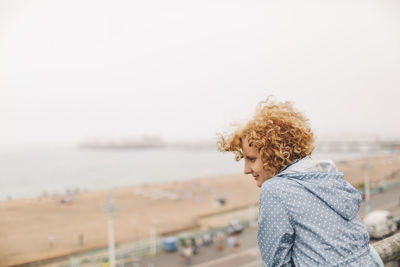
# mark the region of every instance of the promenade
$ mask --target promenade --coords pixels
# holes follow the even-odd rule
[[[229,267],[233,266],[238,267],[256,267],[260,260],[260,255],[257,243],[257,227],[246,229],[238,238],[241,243],[241,247],[237,252],[233,252],[227,248],[222,251],[217,251],[214,246],[200,247],[199,254],[192,257],[192,267]],[[400,185],[383,192],[376,193],[371,196],[371,206],[372,210],[379,209],[388,209],[394,214],[400,214],[400,206],[397,199],[400,193]],[[179,262],[179,256],[177,252],[173,253],[166,253],[153,257],[146,258],[138,262],[137,267],[146,267],[150,265],[156,267],[161,266],[165,267],[186,266]],[[365,201],[363,201],[359,212],[360,216],[364,216],[364,207]],[[372,240],[373,244],[377,240]]]
[[[157,236],[165,235],[191,229],[199,229],[212,222],[198,220],[208,215],[217,214],[240,208],[244,208],[258,203],[259,189],[255,185],[252,177],[241,175],[202,178],[186,181],[118,188],[112,189],[112,198],[116,206],[116,213],[114,219],[115,237],[117,245],[149,237],[151,229],[155,229]],[[68,255],[72,253],[106,247],[107,243],[107,218],[104,206],[109,191],[98,191],[77,194],[73,200],[63,204],[60,198],[44,197],[40,198],[15,200],[0,202],[0,266],[8,266],[27,263],[50,258]],[[396,178],[399,172],[400,156],[395,155],[338,163],[338,168],[343,171],[347,180],[356,186],[364,181],[365,174],[369,176],[373,187]],[[48,238],[51,234],[54,238],[54,245],[50,247]],[[225,199],[224,205],[218,204],[217,199]]]
[[[261,261],[259,250],[257,243],[257,227],[252,227],[247,229],[237,238],[240,240],[241,246],[239,250],[235,252],[227,248],[222,251],[217,251],[214,246],[206,246],[199,249],[199,254],[192,257],[192,267],[229,267],[233,266],[238,267],[256,267]],[[383,192],[374,193],[371,197],[371,210],[382,209],[390,210],[395,215],[400,215],[400,206],[398,200],[400,189],[400,184]],[[136,266],[139,267],[143,267],[152,266],[157,267],[161,266],[165,267],[186,266],[180,262],[178,252],[174,253],[166,253],[153,257],[146,258],[138,262]],[[363,201],[359,213],[360,216],[364,216],[364,209],[365,201]],[[398,266],[389,264],[386,266]],[[371,240],[373,244],[376,240]]]

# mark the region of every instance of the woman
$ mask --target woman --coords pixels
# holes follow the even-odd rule
[[[310,156],[313,150],[313,134],[306,118],[294,109],[291,102],[276,102],[268,100],[260,103],[254,116],[246,125],[227,136],[221,137],[218,143],[221,151],[230,151],[236,153],[236,160],[244,159],[244,174],[251,174],[254,178],[258,187],[261,187],[258,226],[258,241],[263,261],[266,266],[380,266],[372,256],[369,245],[369,237],[358,215],[361,199],[360,194],[347,182],[343,178],[343,173],[338,171],[332,161],[319,162],[312,160]]]

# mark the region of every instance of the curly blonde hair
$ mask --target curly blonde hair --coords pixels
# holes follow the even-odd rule
[[[261,158],[264,164],[263,166],[264,170],[277,174],[282,168],[296,159],[302,158],[311,154],[314,148],[313,143],[313,135],[307,119],[299,112],[295,110],[292,102],[277,102],[268,97],[266,101],[258,103],[256,112],[252,119],[243,127],[241,127],[232,133],[224,136],[220,134],[217,141],[219,150],[223,152],[230,151],[236,154],[235,158],[238,162],[243,157],[242,148],[242,140],[247,140],[250,146],[253,146],[259,150]]]

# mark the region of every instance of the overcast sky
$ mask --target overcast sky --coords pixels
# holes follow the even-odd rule
[[[157,134],[168,140],[215,138],[216,133],[227,128],[230,122],[245,120],[252,114],[257,103],[271,94],[282,100],[294,101],[297,107],[306,114],[317,134],[334,133],[377,134],[383,137],[400,137],[400,0],[329,1],[207,0],[196,1],[188,0],[102,1],[95,0],[59,1],[37,1],[0,0],[0,144],[63,143],[76,143],[89,136],[108,137],[149,134]]]

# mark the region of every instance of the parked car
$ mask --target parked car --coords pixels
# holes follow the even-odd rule
[[[239,234],[243,231],[243,227],[238,220],[235,219],[231,221],[227,229],[228,235],[230,235],[232,233]]]
[[[203,234],[202,238],[203,242],[204,243],[202,244],[207,246],[211,244],[212,242],[212,235],[209,233],[205,233],[206,234]]]
[[[385,210],[375,210],[368,214],[364,219],[364,224],[371,238],[381,239],[382,238],[389,235],[393,234],[397,229],[397,225],[392,214],[389,211]]]
[[[178,240],[176,237],[172,236],[164,239],[163,243],[164,249],[167,252],[173,252],[177,250],[177,246]]]

